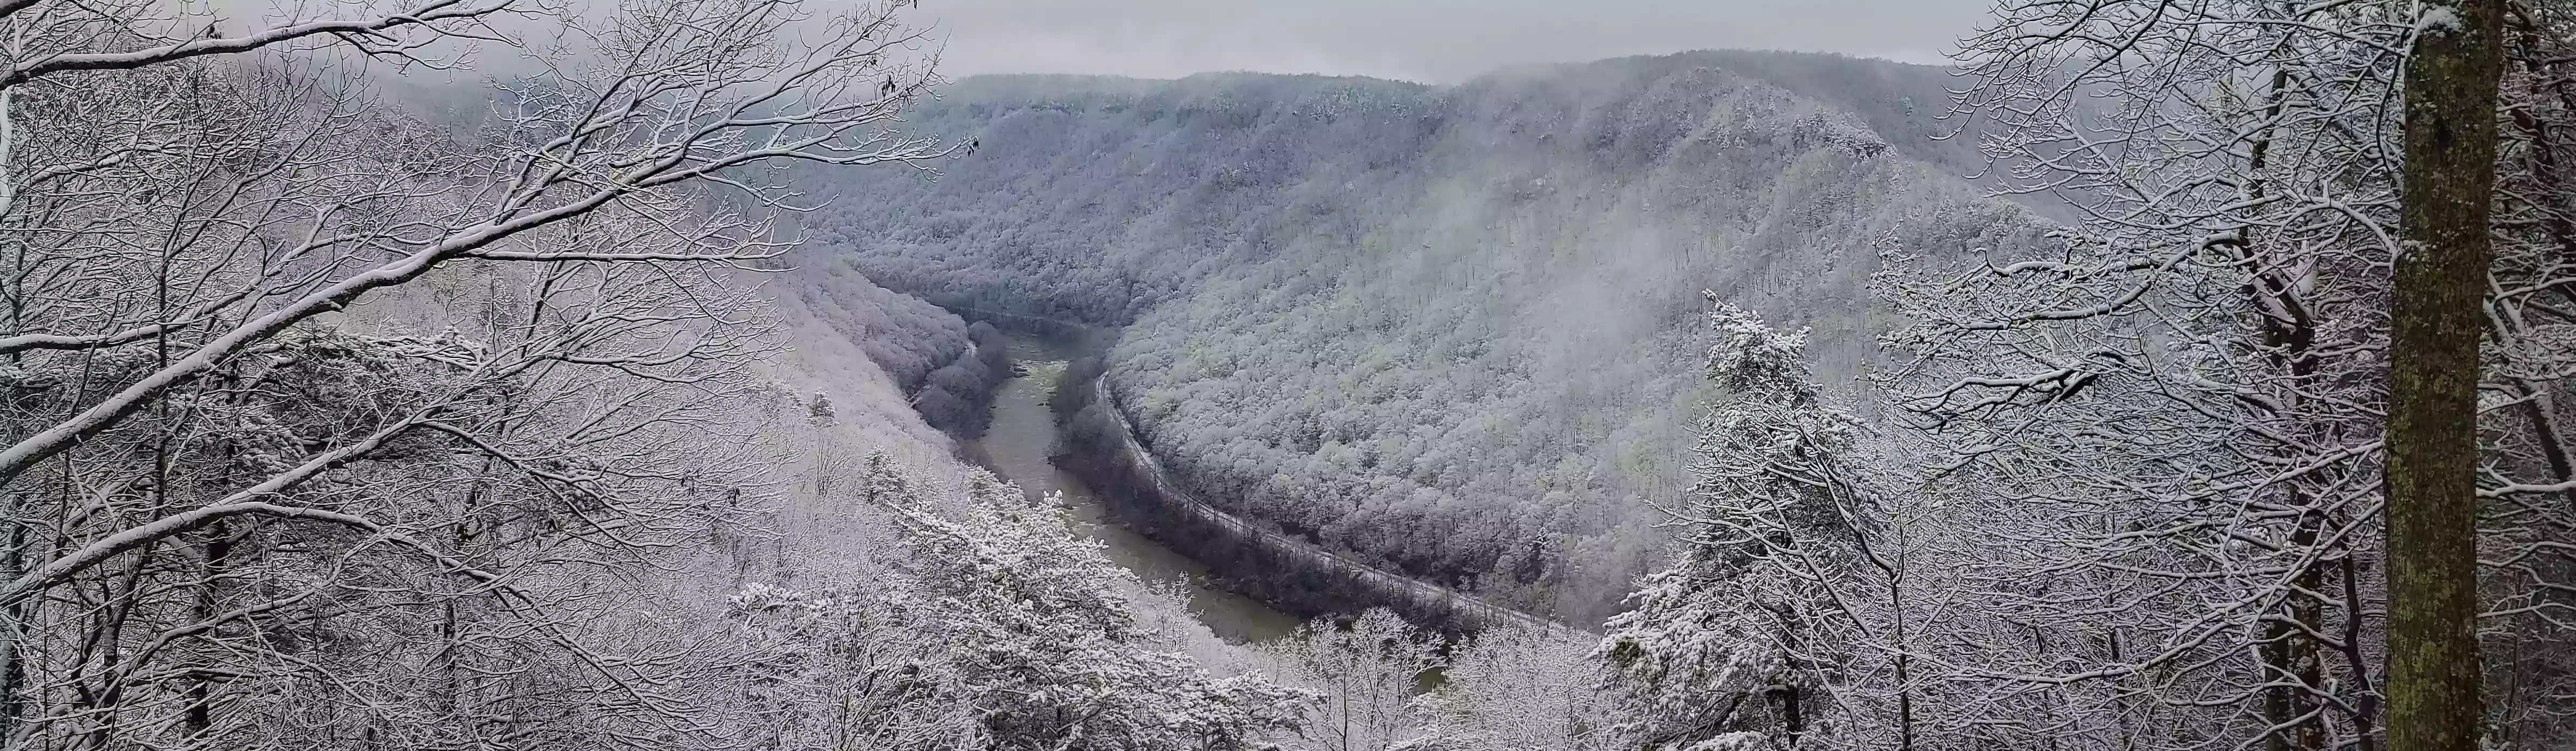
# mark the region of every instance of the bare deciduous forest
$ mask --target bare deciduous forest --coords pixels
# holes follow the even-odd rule
[[[944,74],[939,0],[337,0],[294,3],[0,1],[0,438],[0,749],[931,749],[1032,751],[2519,750],[2576,745],[2576,35],[2568,0],[2000,0],[1932,66],[1809,52],[1703,51],[1512,67],[1457,82],[1235,72],[1168,78]],[[1007,466],[988,449],[1007,439],[1053,467]]]

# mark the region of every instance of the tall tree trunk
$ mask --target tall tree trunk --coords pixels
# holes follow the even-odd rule
[[[194,619],[200,623],[212,623],[222,604],[221,583],[233,543],[229,524],[220,520],[211,525],[201,549],[202,553],[200,569],[203,581],[195,587]],[[188,738],[202,741],[213,728],[213,712],[216,665],[208,664],[200,666],[189,687],[189,700],[183,716],[183,728]],[[220,626],[207,632],[208,639],[220,638]]]
[[[26,672],[20,658],[28,633],[27,609],[21,602],[0,606],[0,748],[12,748],[21,726],[22,705],[19,699]],[[25,563],[23,551],[28,541],[20,513],[29,503],[29,494],[13,492],[7,496],[8,504],[0,507],[0,540],[5,540],[5,549],[0,549],[0,575],[13,580],[21,573]]]
[[[2475,535],[2476,407],[2483,297],[2493,253],[2488,235],[2496,150],[2495,116],[2501,65],[2502,0],[2424,2],[2419,32],[2406,68],[2401,236],[2394,277],[2386,478],[2388,510],[2388,736],[2390,751],[2475,751],[2483,713],[2475,617],[2477,612]]]
[[[2266,746],[2271,751],[2315,751],[2325,748],[2326,736],[2315,693],[2325,685],[2319,646],[2311,634],[2323,632],[2323,608],[2314,595],[2323,592],[2321,562],[2310,563],[2294,579],[2295,591],[2283,599],[2284,616],[2269,623],[2262,651],[2266,664],[2265,679],[2275,685],[2264,692],[2265,717],[2271,724]],[[2292,545],[2300,550],[2316,546],[2322,513],[2310,511],[2301,515],[2293,532]]]

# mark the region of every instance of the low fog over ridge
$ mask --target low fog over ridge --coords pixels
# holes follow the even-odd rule
[[[1173,78],[1214,70],[1353,75],[1450,84],[1513,65],[1559,63],[1715,48],[1770,49],[1837,53],[1937,64],[1986,8],[1984,0],[1710,0],[1682,4],[1665,0],[1605,0],[1577,4],[1552,0],[1318,0],[1291,3],[1256,0],[1096,0],[1085,2],[1010,0],[962,0],[937,5],[928,13],[947,40],[942,69],[954,76],[1002,73],[1061,73]]]
[[[2576,169],[2576,0],[1602,0],[1312,0],[7,0],[0,7],[0,658],[0,746],[10,751],[742,751],[1860,751],[2541,750],[2576,728]]]
[[[836,208],[806,219],[817,263],[848,264],[881,283],[946,304],[1128,326],[1107,371],[1129,412],[1173,467],[1224,505],[1374,561],[1585,623],[1613,613],[1623,584],[1654,566],[1664,545],[1650,501],[1684,489],[1688,405],[1706,397],[1696,371],[1706,288],[1793,325],[1815,325],[1828,382],[1850,384],[1883,323],[1864,288],[1881,252],[1902,246],[1943,254],[2024,244],[2043,225],[1958,179],[1981,165],[1969,139],[1946,139],[1947,69],[1819,54],[1709,51],[1502,70],[1447,87],[1366,78],[1220,73],[1165,80],[1086,76],[975,76],[917,111],[921,128],[973,136],[981,145],[931,179],[875,172],[814,177]]]

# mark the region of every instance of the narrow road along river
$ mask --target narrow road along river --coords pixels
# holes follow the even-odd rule
[[[1032,493],[1062,492],[1079,529],[1105,542],[1109,558],[1149,581],[1183,580],[1187,584],[1193,610],[1216,635],[1232,642],[1267,641],[1286,635],[1299,621],[1254,599],[1212,586],[1205,566],[1106,519],[1107,512],[1090,487],[1048,462],[1048,451],[1056,433],[1055,420],[1047,401],[1055,372],[1078,353],[1071,342],[1014,333],[1009,336],[1011,360],[1020,366],[1019,372],[999,387],[991,400],[992,422],[986,434],[969,448],[1005,479]]]

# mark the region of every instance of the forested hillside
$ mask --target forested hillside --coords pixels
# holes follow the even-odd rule
[[[1864,288],[1885,250],[1953,255],[2030,244],[2043,223],[2021,206],[1984,199],[1960,177],[1981,167],[1969,139],[1941,140],[1953,77],[1938,69],[1818,55],[1713,52],[1506,71],[1451,88],[1347,78],[1207,74],[1177,81],[1047,77],[970,78],[921,111],[921,126],[972,138],[974,147],[935,179],[901,174],[834,174],[828,188],[841,210],[808,220],[815,240],[886,284],[948,303],[1128,324],[1109,373],[1157,450],[1205,491],[1244,512],[1404,570],[1582,621],[1608,615],[1629,582],[1660,559],[1653,503],[1682,491],[1689,408],[1705,395],[1697,370],[1703,288],[1816,330],[1829,381],[1857,376],[1881,327]]]
[[[1172,599],[1111,562],[1065,515],[964,464],[915,407],[945,391],[962,405],[990,381],[990,330],[823,266],[787,270],[796,249],[775,230],[793,193],[774,181],[786,162],[904,170],[935,163],[952,145],[893,127],[936,77],[902,51],[924,39],[892,3],[821,8],[774,0],[538,8],[509,2],[307,3],[244,20],[168,4],[33,1],[0,8],[10,39],[0,101],[0,437],[0,747],[34,749],[1232,748],[1299,730],[1313,695],[1192,654],[1224,656]],[[430,120],[393,77],[427,70],[462,79],[440,91],[474,108]],[[540,72],[476,67],[520,52],[547,62]],[[972,408],[927,417],[967,433]]]
[[[988,324],[970,325],[954,314],[915,297],[886,290],[851,268],[846,261],[802,249],[796,267],[770,283],[780,309],[797,315],[797,322],[812,325],[787,337],[801,348],[830,348],[844,344],[856,345],[860,358],[882,368],[912,410],[936,428],[963,439],[982,434],[987,418],[983,404],[992,387],[1009,374],[999,332]],[[811,358],[809,362],[833,362],[840,358]]]
[[[1814,55],[1712,52],[1509,70],[1454,86],[1290,76],[942,79],[916,2],[400,0],[278,4],[248,18],[161,0],[0,3],[0,749],[39,751],[834,749],[838,751],[1992,751],[2522,751],[2576,737],[2576,4],[2576,0],[2001,0],[1945,71]],[[1188,555],[1300,585],[1326,617],[1219,640],[1192,565],[1096,527],[1040,447],[1116,430],[1107,460],[1198,521]],[[1101,357],[1014,337],[1030,368],[1007,368],[999,331],[957,313],[1041,328],[1074,317],[1121,328]],[[987,417],[980,396],[1013,369],[995,468],[1063,493],[1035,496],[957,458]],[[1398,574],[1436,580],[1584,627],[1524,616]],[[1406,591],[1375,610],[1347,588]]]

